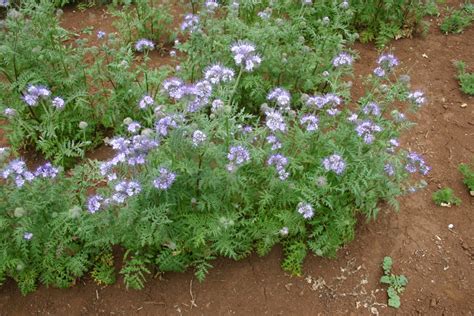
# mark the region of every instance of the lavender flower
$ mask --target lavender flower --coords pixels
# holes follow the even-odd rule
[[[87,208],[90,213],[93,214],[100,210],[104,205],[104,198],[100,195],[94,195],[90,197],[89,198],[87,202]]]
[[[392,54],[383,54],[378,58],[377,62],[379,66],[386,70],[391,70],[396,67],[399,63],[398,59]]]
[[[239,41],[231,46],[231,51],[233,54],[234,60],[237,65],[243,66],[246,71],[250,72],[261,63],[262,60],[260,56],[256,53],[256,49],[254,44],[250,42],[244,41]]]
[[[229,163],[227,166],[227,170],[231,172],[235,170],[236,167],[242,165],[250,160],[250,155],[247,149],[242,146],[235,146],[231,147],[227,156]]]
[[[341,111],[336,108],[330,108],[325,111],[329,114],[327,115],[334,116],[335,116],[341,113]]]
[[[211,110],[213,114],[214,113],[218,112],[221,109],[223,108],[224,104],[223,100],[217,99],[212,102]]]
[[[418,154],[414,152],[409,152],[407,155],[407,163],[405,167],[406,170],[410,173],[414,173],[418,171],[423,175],[427,175],[431,169],[431,167],[427,166],[425,162],[422,157]]]
[[[314,210],[312,206],[308,203],[304,202],[300,202],[297,207],[297,212],[302,215],[304,219],[311,219],[314,215]]]
[[[288,178],[289,174],[285,169],[285,168],[288,163],[288,159],[284,156],[280,154],[272,154],[267,161],[268,166],[275,166],[279,175],[280,180],[284,181]]]
[[[306,106],[307,106],[311,108],[317,107],[315,108],[321,109],[326,106],[328,105],[332,107],[336,107],[342,103],[342,101],[340,97],[334,94],[330,93],[329,93],[325,95],[320,95],[310,96],[305,102]]]
[[[319,125],[319,119],[315,115],[309,114],[305,114],[300,120],[300,124],[302,125],[306,125],[306,131],[311,132],[315,131],[319,128],[318,123]]]
[[[114,189],[115,193],[112,196],[112,200],[117,203],[119,204],[124,203],[127,198],[131,197],[140,193],[141,191],[141,187],[139,183],[135,181],[121,181],[115,185]]]
[[[203,80],[198,82],[194,85],[186,86],[183,96],[188,99],[187,106],[187,111],[192,113],[200,110],[200,109],[208,104],[212,93],[212,86],[207,80]]]
[[[104,176],[108,174],[114,166],[116,166],[121,163],[126,163],[132,166],[144,164],[146,157],[151,150],[157,147],[160,144],[149,136],[143,135],[135,135],[128,139],[121,137],[117,137],[108,142],[117,153],[115,157],[106,163],[101,168],[101,174]],[[109,174],[113,180],[116,176],[113,174]]]
[[[153,184],[157,189],[162,190],[168,190],[175,181],[176,179],[176,174],[167,169],[163,167],[162,166],[159,170],[159,175],[153,182]]]
[[[396,152],[395,151],[395,148],[399,146],[399,141],[396,139],[390,139],[389,141],[389,145],[390,145],[387,150],[387,152],[392,153]]]
[[[195,147],[199,146],[202,143],[206,141],[207,137],[205,133],[199,130],[197,130],[193,132],[192,138],[192,142]]]
[[[267,8],[263,11],[261,11],[256,14],[260,17],[260,18],[264,20],[268,20],[271,16],[272,10],[269,8]]]
[[[266,126],[273,132],[278,131],[285,132],[286,130],[286,125],[284,121],[283,116],[277,111],[273,109],[269,109],[269,110],[265,112],[266,118]]]
[[[356,122],[358,119],[358,115],[354,113],[351,113],[347,119],[349,122]]]
[[[217,9],[219,5],[216,0],[206,0],[205,5],[206,9],[211,12],[213,12]]]
[[[135,50],[139,52],[147,51],[148,50],[152,50],[155,48],[155,44],[150,40],[146,39],[141,39],[137,41],[135,45]]]
[[[174,77],[167,79],[163,81],[163,88],[168,95],[170,97],[177,100],[181,99],[183,95],[183,89],[184,83],[181,79]]]
[[[178,124],[174,115],[170,115],[165,117],[158,120],[155,126],[157,133],[162,136],[167,136],[170,128],[177,128]]]
[[[426,101],[426,99],[423,92],[418,90],[408,94],[408,99],[416,105],[416,106],[421,107]]]
[[[65,101],[61,98],[59,97],[55,97],[52,101],[52,103],[53,107],[54,107],[59,110],[59,109],[63,109],[65,105]]]
[[[399,123],[405,121],[406,119],[406,118],[405,114],[400,112],[397,110],[393,110],[391,113],[391,114],[395,121]]]
[[[386,175],[393,176],[395,174],[395,170],[393,165],[389,163],[388,163],[384,165],[384,171],[388,174]]]
[[[278,88],[273,89],[267,96],[267,100],[270,101],[274,101],[279,106],[281,110],[286,111],[290,110],[290,103],[291,97],[290,93],[286,90],[278,87]]]
[[[381,115],[381,111],[380,108],[377,103],[373,102],[369,102],[368,104],[364,106],[363,111],[364,114],[369,115],[371,114],[375,116],[379,116]]]
[[[334,67],[348,66],[352,65],[353,61],[353,57],[350,54],[343,52],[341,53],[333,59],[332,63]]]
[[[107,34],[103,31],[99,30],[97,33],[97,39],[103,39],[106,35]]]
[[[51,94],[51,92],[47,87],[39,85],[40,86],[30,85],[29,85],[27,89],[26,93],[24,93],[23,99],[26,104],[32,107],[37,106],[40,99],[48,98]]]
[[[361,122],[357,125],[355,129],[358,135],[358,136],[363,137],[365,143],[370,144],[374,141],[375,137],[374,137],[373,133],[380,132],[382,131],[382,128],[374,123],[370,120],[366,120],[366,121]]]
[[[386,74],[385,70],[381,67],[376,67],[373,72],[375,76],[380,77],[384,77]]]
[[[127,127],[127,131],[133,134],[135,134],[140,130],[141,126],[138,122],[133,121],[129,123]]]
[[[204,78],[212,84],[216,85],[216,84],[228,82],[233,80],[234,76],[235,75],[233,70],[229,68],[223,66],[219,64],[215,64],[206,68],[204,72]]]
[[[5,108],[3,113],[4,113],[5,116],[10,119],[14,117],[17,113],[15,109],[11,108]]]
[[[333,171],[338,175],[342,174],[345,169],[346,165],[345,161],[343,159],[340,155],[334,154],[330,156],[323,159],[323,164],[324,168],[328,171]]]
[[[4,180],[10,178],[14,179],[16,186],[20,188],[27,182],[31,182],[35,177],[33,173],[28,170],[24,161],[20,159],[16,159],[9,162],[7,166],[1,171],[1,175]]]
[[[49,162],[48,162],[43,165],[38,167],[34,174],[35,177],[48,178],[55,178],[59,172],[59,171],[57,168],[53,167],[51,163]]]
[[[33,236],[33,233],[29,232],[25,232],[23,236],[24,239],[27,240],[31,240]]]
[[[149,106],[153,105],[154,104],[154,100],[151,96],[147,95],[146,95],[139,101],[138,106],[141,109],[145,109]]]
[[[189,30],[190,32],[191,33],[197,31],[199,28],[199,16],[195,15],[194,15],[190,13],[190,14],[185,15],[184,20],[181,25],[181,30],[184,31]]]
[[[279,139],[274,135],[270,135],[266,137],[267,143],[272,145],[271,150],[274,151],[281,148],[282,146],[282,145]]]

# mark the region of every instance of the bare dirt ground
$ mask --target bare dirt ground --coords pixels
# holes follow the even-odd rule
[[[223,259],[214,262],[214,268],[202,284],[193,279],[193,272],[169,273],[150,280],[143,291],[127,291],[120,279],[114,286],[102,287],[85,278],[74,287],[66,290],[41,287],[38,291],[25,297],[21,296],[13,281],[9,281],[0,288],[0,315],[94,315],[99,314],[122,315],[302,315],[375,314],[474,315],[474,198],[470,197],[457,170],[459,163],[472,161],[474,157],[474,98],[462,94],[455,78],[454,60],[463,60],[474,69],[474,27],[459,35],[442,35],[437,27],[438,19],[433,19],[430,33],[425,38],[405,39],[393,42],[392,49],[411,76],[412,86],[427,93],[430,102],[412,119],[418,124],[402,138],[403,146],[424,154],[428,163],[433,169],[427,180],[429,184],[426,189],[402,198],[400,213],[384,208],[376,221],[367,223],[361,218],[355,240],[339,251],[336,260],[307,256],[302,277],[290,277],[280,269],[281,249],[276,248],[264,259],[253,255],[239,262]],[[391,256],[394,260],[394,272],[406,275],[410,282],[401,297],[402,305],[398,311],[387,307],[385,287],[378,283],[383,271],[380,266],[384,256]],[[69,28],[96,25],[97,29],[112,30],[110,26],[111,19],[97,8],[84,12],[66,12],[63,18],[65,26]],[[462,206],[450,208],[436,207],[431,200],[431,193],[442,186],[450,186],[462,200]],[[366,74],[373,69],[378,52],[373,46],[358,44],[354,47],[360,52],[360,58],[356,64],[356,76]],[[361,94],[361,87],[354,84],[354,95]],[[451,5],[460,1],[448,1]]]

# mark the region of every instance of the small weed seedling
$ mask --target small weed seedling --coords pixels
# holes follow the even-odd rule
[[[455,196],[453,191],[451,188],[447,187],[442,189],[441,189],[432,194],[432,198],[436,205],[446,207],[451,207],[451,205],[459,205],[461,204],[461,200],[457,197]]]
[[[462,164],[459,166],[459,170],[462,174],[464,178],[463,181],[470,191],[470,195],[473,196],[474,196],[474,170],[473,170],[466,164]]]
[[[399,295],[404,291],[406,286],[408,283],[408,279],[403,275],[396,275],[392,273],[392,269],[393,261],[391,257],[385,256],[383,262],[383,266],[384,274],[379,281],[383,284],[387,284],[388,286],[387,292],[388,296],[388,306],[395,308],[399,308],[401,304]]]
[[[470,95],[474,95],[474,73],[466,71],[466,66],[464,62],[463,61],[459,61],[455,63],[455,65],[458,70],[458,74],[457,78],[459,81],[460,86],[462,91],[467,94]]]

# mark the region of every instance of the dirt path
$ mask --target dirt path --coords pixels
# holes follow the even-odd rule
[[[474,311],[474,198],[469,197],[457,169],[458,163],[474,160],[474,98],[461,94],[454,76],[453,60],[462,59],[474,70],[474,27],[460,35],[441,35],[434,22],[427,38],[401,40],[393,43],[393,51],[410,71],[413,87],[425,90],[429,98],[428,104],[413,118],[418,125],[403,136],[403,145],[424,154],[432,169],[427,189],[402,198],[400,213],[383,210],[377,221],[366,224],[362,219],[354,241],[339,251],[337,259],[331,260],[309,256],[305,263],[304,276],[300,278],[286,276],[280,267],[281,250],[277,248],[264,258],[253,256],[239,262],[221,259],[214,262],[215,267],[203,283],[197,283],[191,271],[181,274],[167,273],[160,279],[150,280],[143,291],[126,291],[120,279],[115,285],[103,288],[86,279],[73,288],[65,290],[43,288],[25,298],[21,296],[14,283],[10,281],[0,288],[0,315],[52,314],[57,315],[89,315],[99,314],[122,315],[178,315],[182,314],[209,315],[274,315],[395,314],[396,310],[385,307],[386,294],[379,282],[381,271],[380,264],[384,256],[389,255],[393,257],[395,272],[405,274],[409,279],[407,290],[402,295],[400,314],[453,315],[472,315]],[[436,207],[431,200],[431,194],[439,186],[451,186],[462,199],[462,206],[451,208]],[[356,65],[356,75],[368,73],[374,66],[377,51],[369,45],[356,45],[361,57]],[[353,87],[358,94],[359,86]],[[449,224],[455,225],[452,229],[448,229]]]

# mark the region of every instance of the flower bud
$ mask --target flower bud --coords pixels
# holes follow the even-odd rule
[[[87,128],[88,127],[88,123],[84,121],[81,121],[79,124],[79,129],[83,130]]]

